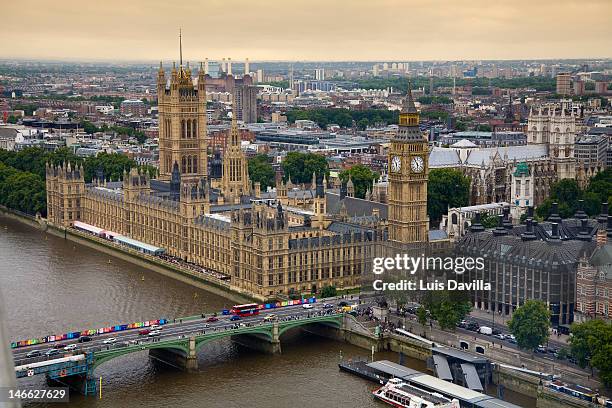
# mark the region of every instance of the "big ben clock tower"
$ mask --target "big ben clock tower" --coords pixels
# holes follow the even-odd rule
[[[428,150],[428,141],[422,136],[419,126],[419,114],[415,107],[409,82],[407,96],[403,104],[399,117],[399,127],[397,136],[391,140],[388,161],[389,178],[388,195],[389,240],[403,244],[424,243],[428,242],[429,219],[427,215]]]

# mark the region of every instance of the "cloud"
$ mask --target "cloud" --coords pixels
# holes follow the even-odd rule
[[[418,60],[610,57],[612,53],[612,27],[606,19],[612,14],[612,1],[606,0],[441,0],[205,0],[185,0],[178,2],[155,0],[107,0],[103,2],[55,1],[51,7],[41,7],[39,0],[22,0],[4,4],[3,39],[0,50],[5,58],[138,60],[177,59],[178,27],[183,29],[186,59],[199,60],[205,58],[218,59],[225,57],[276,60]]]

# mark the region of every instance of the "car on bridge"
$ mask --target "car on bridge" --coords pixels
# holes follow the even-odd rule
[[[45,352],[45,356],[50,357],[55,355],[59,355],[60,353],[59,349],[51,348],[53,349],[50,349]]]
[[[269,314],[264,317],[264,321],[273,321],[277,319],[277,316],[274,314]]]
[[[323,306],[324,309],[329,309],[334,307],[334,305],[329,303],[325,303]]]
[[[241,317],[237,315],[232,315],[234,316],[231,316],[229,320],[232,321],[242,320],[241,319]]]
[[[147,329],[143,329],[138,332],[139,335],[147,335],[152,331],[148,329]]]
[[[161,335],[161,331],[157,330],[153,330],[155,331],[151,331],[148,335],[150,337],[154,337],[159,336]]]
[[[66,351],[71,351],[76,349],[77,348],[77,344],[70,344],[64,347],[65,352]]]
[[[216,322],[220,319],[216,318],[218,317],[213,316],[209,317],[206,321],[209,322]]]
[[[92,338],[88,336],[80,336],[78,342],[81,343],[88,342],[92,341]]]
[[[42,352],[39,350],[34,350],[32,351],[31,351],[26,354],[26,358],[29,358],[38,357],[42,355]]]
[[[305,303],[307,304],[304,304],[301,306],[305,309],[312,309],[313,307],[313,305],[309,304]]]
[[[116,342],[117,340],[116,338],[112,337],[108,338],[103,341],[103,344],[112,344]]]
[[[54,344],[53,347],[54,349],[58,349],[58,350],[62,349],[67,345],[65,344],[57,343],[59,344]]]

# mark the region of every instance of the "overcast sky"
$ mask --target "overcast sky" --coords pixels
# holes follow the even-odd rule
[[[2,10],[3,18],[0,27],[0,58],[74,59],[79,60],[178,60],[178,29],[182,27],[184,58],[193,61],[226,57],[238,60],[248,57],[252,60],[454,60],[481,59],[592,58],[612,56],[612,0],[163,0],[53,0],[20,0],[3,2]]]

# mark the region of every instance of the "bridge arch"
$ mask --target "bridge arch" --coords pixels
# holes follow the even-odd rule
[[[342,328],[342,316],[325,316],[319,319],[315,318],[292,320],[279,324],[279,330],[278,335],[279,339],[286,331],[298,327],[311,325],[318,324],[323,324],[331,326],[338,328]]]
[[[159,342],[145,343],[128,347],[125,347],[108,350],[103,350],[95,353],[95,358],[92,370],[94,370],[103,364],[115,358],[138,352],[155,349],[175,349],[188,355],[189,351],[188,339],[180,339],[183,341],[173,341]]]
[[[273,332],[272,334],[273,323],[263,325],[247,327],[242,327],[238,329],[220,331],[216,332],[207,332],[206,334],[196,338],[196,354],[200,351],[203,346],[209,343],[220,339],[237,335],[253,335],[255,334],[264,336],[268,341],[273,342]]]

